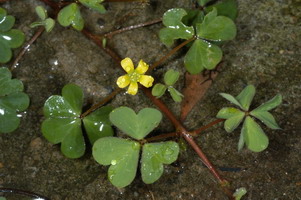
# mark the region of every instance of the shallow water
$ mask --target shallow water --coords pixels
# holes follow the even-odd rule
[[[17,188],[42,194],[54,200],[65,199],[185,199],[227,199],[213,177],[190,148],[183,152],[175,164],[165,167],[164,175],[155,184],[147,185],[142,182],[139,173],[131,185],[119,191],[108,182],[106,175],[107,167],[100,166],[91,157],[91,152],[87,152],[84,157],[74,160],[65,158],[60,152],[59,146],[50,144],[42,136],[40,126],[43,119],[42,108],[45,101],[51,94],[60,94],[61,88],[67,83],[76,83],[84,89],[86,105],[96,102],[110,93],[115,85],[115,79],[123,73],[110,57],[80,33],[57,25],[51,34],[44,33],[31,47],[12,74],[24,82],[26,91],[31,98],[31,106],[23,115],[21,126],[14,133],[0,135],[0,186]],[[239,0],[239,16],[237,20],[238,34],[236,39],[224,45],[224,67],[205,97],[193,110],[184,124],[191,130],[212,121],[217,112],[222,106],[229,105],[217,93],[222,92],[236,94],[247,84],[254,84],[257,88],[257,94],[254,99],[255,107],[280,92],[284,98],[283,104],[272,111],[282,130],[275,131],[264,128],[271,141],[267,150],[261,153],[253,153],[245,149],[239,154],[236,149],[239,136],[239,130],[227,135],[220,124],[208,130],[197,139],[200,145],[213,164],[220,167],[242,168],[238,171],[221,171],[222,176],[229,180],[234,188],[245,186],[249,192],[245,199],[256,200],[276,200],[301,199],[301,137],[300,133],[301,125],[301,87],[300,83],[301,73],[300,9],[296,9],[296,1],[286,0],[271,0],[261,1]],[[114,29],[160,18],[167,9],[175,7],[187,8],[191,5],[189,0],[176,1],[167,0],[163,1],[155,1],[150,5],[135,3],[109,3],[107,14],[101,15],[91,12],[84,12],[88,27],[92,32],[101,34]],[[160,43],[157,34],[162,25],[157,24],[116,35],[108,44],[122,57],[131,57],[136,64],[142,57],[147,63],[153,63],[169,50]],[[29,39],[35,32],[27,26],[37,18],[34,12],[35,6],[44,4],[34,0],[19,1],[13,0],[2,5],[17,18],[16,26],[23,30]],[[133,97],[121,93],[110,103],[114,106],[126,105],[138,110],[144,107],[155,107],[141,92]],[[164,67],[176,68],[182,71],[183,55],[180,51]],[[166,118],[159,127],[157,131],[168,132],[174,129]],[[175,113],[179,113],[179,106],[163,98]],[[154,73],[158,78],[165,69],[161,68]],[[181,89],[181,82],[177,86]]]

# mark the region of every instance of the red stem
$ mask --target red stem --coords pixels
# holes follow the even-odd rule
[[[206,125],[201,127],[200,128],[193,131],[192,130],[192,135],[194,136],[199,134],[203,131],[215,125],[216,124],[220,123],[221,122],[225,121],[225,119],[218,119],[214,121],[209,123],[209,124]]]

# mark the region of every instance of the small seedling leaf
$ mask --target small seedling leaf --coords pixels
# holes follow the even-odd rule
[[[47,12],[45,8],[41,6],[37,6],[35,9],[36,12],[39,18],[43,21],[47,18],[48,14],[47,16]]]
[[[105,106],[98,109],[84,118],[83,120],[84,126],[88,135],[91,144],[95,144],[93,143],[100,138],[109,136],[113,136],[114,131],[113,130],[111,126],[111,122],[109,120],[109,114],[113,109],[109,106]]]
[[[225,130],[229,133],[233,131],[233,130],[237,128],[242,121],[245,115],[245,113],[244,112],[240,112],[235,115],[229,118],[225,121],[224,126]]]
[[[275,108],[276,107],[282,103],[282,96],[279,94],[277,95],[270,100],[265,103],[264,103],[258,107],[254,110],[252,111],[268,111]]]
[[[106,10],[103,5],[100,4],[105,0],[79,0],[79,2],[85,6],[94,10],[102,14],[106,12]]]
[[[158,98],[159,98],[164,95],[165,92],[167,88],[166,86],[160,83],[157,83],[152,89],[152,95]]]
[[[244,111],[248,111],[251,103],[254,97],[256,91],[254,86],[253,85],[250,85],[246,86],[236,98],[242,107],[242,108]]]
[[[61,9],[58,15],[58,21],[62,26],[66,27],[71,25],[73,28],[79,31],[80,31],[83,29],[84,25],[84,21],[81,15],[80,10],[77,4],[76,3],[72,3],[62,9]]]
[[[222,41],[231,40],[235,38],[236,34],[236,26],[233,21],[229,18],[224,16],[217,16],[216,9],[214,8],[211,12],[206,15],[203,22],[201,24],[197,24],[196,27],[196,32],[198,36],[198,37],[209,40],[214,41],[218,41],[218,42]]]
[[[163,16],[163,24],[167,27],[162,29],[161,29],[159,33],[160,40],[167,46],[171,46],[174,42],[175,39],[189,39],[194,35],[194,31],[193,27],[186,26],[182,21],[182,19],[187,13],[184,9],[180,8],[174,8],[165,12]]]
[[[177,160],[179,152],[179,145],[175,142],[170,141],[168,142],[154,143],[144,144],[143,149],[141,161],[141,170],[142,178],[143,182],[147,184],[151,184],[158,180],[161,176],[163,174],[163,170],[164,170],[163,164],[170,164],[175,161]]]
[[[256,152],[260,152],[264,150],[268,147],[269,141],[268,137],[266,136],[264,132],[258,124],[249,116],[247,116],[244,122],[241,132],[244,136],[243,137],[248,148],[249,149],[252,151]]]
[[[281,129],[278,125],[275,119],[272,114],[271,114],[267,111],[260,111],[257,110],[250,112],[250,116],[251,115],[262,121],[265,125],[272,129]]]
[[[167,86],[171,86],[175,84],[179,78],[180,73],[179,72],[172,69],[171,69],[167,71],[164,76],[164,81]]]
[[[168,90],[172,98],[175,102],[181,102],[183,97],[183,95],[177,90],[175,88],[171,86],[170,87],[169,85]]]
[[[215,68],[217,64],[221,61],[222,57],[222,53],[221,49],[217,46],[208,42],[198,39],[193,43],[193,44],[187,53],[184,59],[184,63],[186,68],[189,73],[193,74],[197,74],[201,72],[205,69],[209,69],[210,70]]]
[[[222,0],[224,1],[220,1],[215,4],[212,5],[205,8],[205,11],[208,13],[212,11],[215,7],[217,10],[217,14],[220,16],[224,16],[228,17],[233,20],[235,20],[237,16],[237,4],[236,0]]]
[[[112,123],[114,125],[125,133],[131,137],[136,139],[139,140],[143,139],[146,135],[150,133],[154,128],[158,126],[162,118],[162,114],[158,110],[151,108],[145,108],[139,111],[138,115],[131,109],[127,107],[120,107],[118,108],[113,110],[110,114],[110,120]]]
[[[235,193],[233,195],[235,198],[235,200],[240,200],[247,192],[246,188],[242,187],[237,189],[236,189]]]
[[[238,106],[243,109],[241,105],[237,99],[231,95],[226,93],[220,93],[220,95],[232,103]]]
[[[51,18],[47,18],[44,22],[44,24],[46,32],[50,32],[54,27],[55,25],[55,21]]]
[[[92,153],[94,158],[99,164],[104,165],[110,165],[108,172],[108,177],[111,183],[115,186],[119,188],[125,187],[131,183],[134,179],[137,171],[138,163],[140,148],[140,143],[132,141],[113,137],[105,137],[99,139],[95,142],[93,146]]]

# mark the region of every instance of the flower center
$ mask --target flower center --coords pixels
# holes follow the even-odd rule
[[[138,82],[141,76],[140,74],[134,71],[135,72],[130,73],[129,76],[131,82]]]

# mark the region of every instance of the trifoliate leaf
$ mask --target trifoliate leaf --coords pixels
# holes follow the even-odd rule
[[[264,150],[268,147],[269,141],[268,137],[266,136],[264,132],[261,128],[251,117],[247,116],[244,122],[242,130],[241,129],[241,134],[243,134],[243,137],[248,148],[249,149],[252,151],[256,152],[260,152]]]
[[[215,7],[217,10],[217,14],[220,16],[224,16],[228,17],[233,20],[235,20],[237,16],[237,4],[236,0],[222,0],[224,1],[220,1],[215,4],[212,5],[205,8],[205,11],[208,13],[212,11]]]
[[[162,114],[158,110],[151,108],[145,108],[139,111],[137,115],[131,108],[125,107],[120,107],[118,108],[113,110],[110,114],[110,120],[112,123],[114,125],[128,135],[133,138],[140,140],[142,139],[148,134],[155,128],[158,126],[162,118]]]
[[[167,88],[166,86],[160,83],[157,83],[152,89],[152,95],[158,98],[159,98],[164,95],[165,92]]]
[[[170,164],[175,161],[177,160],[179,152],[179,146],[176,142],[168,141],[170,142],[152,143],[144,144],[143,149],[141,161],[141,171],[142,179],[144,183],[149,184],[153,183],[159,179],[163,173],[164,168],[162,164]]]
[[[254,86],[253,85],[250,85],[246,86],[236,98],[242,107],[242,108],[244,111],[248,111],[251,103],[255,94],[256,91]]]
[[[16,79],[11,79],[11,72],[6,67],[1,67],[0,70],[0,133],[8,133],[13,131],[17,129],[20,123],[20,118],[17,113],[26,110],[29,105],[29,98],[27,94],[23,93],[23,86],[22,82]]]
[[[180,8],[174,8],[165,12],[163,16],[163,24],[167,27],[162,29],[161,29],[159,33],[160,40],[167,46],[171,46],[174,42],[175,39],[189,39],[194,36],[194,31],[193,27],[186,26],[182,21],[182,19],[187,13],[184,9]]]
[[[196,27],[196,32],[198,36],[199,37],[207,40],[218,41],[222,41],[231,40],[235,38],[236,34],[236,26],[233,21],[229,18],[224,16],[217,16],[217,12],[215,8],[212,11],[205,16],[204,20],[201,24],[197,24]]]
[[[252,111],[268,111],[275,108],[276,107],[282,103],[282,96],[279,94],[277,95],[270,100],[265,103],[264,103]]]
[[[220,93],[220,95],[232,103],[238,106],[243,109],[241,104],[240,104],[236,98],[229,94],[225,93]]]
[[[74,28],[79,31],[80,31],[83,29],[84,25],[84,21],[81,15],[80,10],[77,4],[76,3],[72,3],[62,9],[61,9],[58,15],[58,21],[62,26],[66,27],[71,25]]]
[[[222,57],[222,53],[221,49],[217,46],[208,42],[198,39],[193,43],[193,44],[187,53],[184,59],[185,68],[186,68],[189,73],[193,74],[197,74],[201,72],[205,69],[214,69],[219,62],[221,61]]]
[[[105,0],[79,0],[79,2],[85,6],[94,10],[102,14],[106,12],[106,10],[104,6],[100,4]]]
[[[111,122],[109,120],[109,115],[112,110],[114,110],[109,106],[105,106],[98,109],[84,118],[83,120],[84,126],[88,135],[91,144],[92,144],[97,140],[100,138],[109,136],[113,136],[114,131],[113,130],[111,126]]]
[[[183,97],[183,95],[177,90],[175,88],[171,86],[170,87],[169,85],[168,90],[172,98],[175,102],[181,102]]]
[[[180,74],[179,72],[172,69],[171,69],[167,71],[164,76],[164,81],[167,86],[171,86],[175,84],[178,79]]]
[[[198,23],[202,23],[202,22],[204,18],[204,12],[203,12],[199,10],[187,10],[186,8],[187,15],[182,18],[182,22],[187,26],[194,26]]]
[[[250,114],[251,115],[262,121],[265,125],[272,129],[281,129],[278,125],[275,119],[272,114],[271,114],[267,111],[263,111],[253,110],[255,111],[251,111]]]
[[[99,164],[104,165],[110,165],[108,172],[108,177],[111,183],[115,186],[121,188],[126,186],[130,184],[134,179],[136,174],[138,163],[140,148],[140,143],[132,141],[118,138],[110,137],[105,137],[100,139],[95,142],[93,146],[92,153],[94,158]]]

